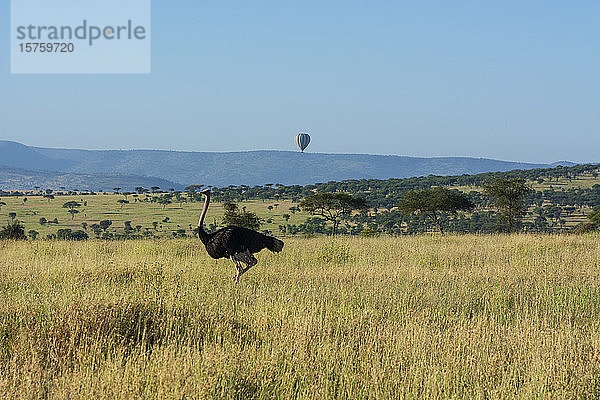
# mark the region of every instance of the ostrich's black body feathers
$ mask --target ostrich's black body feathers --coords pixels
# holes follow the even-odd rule
[[[251,262],[247,262],[243,259],[239,260],[249,265],[253,265],[257,262],[251,254],[256,253],[266,248],[274,252],[280,252],[285,244],[280,240],[246,228],[230,226],[219,230],[211,234],[201,234],[200,238],[205,246],[208,253],[211,257],[216,259],[225,257],[228,258],[241,254],[246,254],[251,257]]]

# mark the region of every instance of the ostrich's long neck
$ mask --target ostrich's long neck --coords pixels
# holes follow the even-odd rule
[[[206,193],[205,197],[206,196],[203,208],[198,224],[198,229],[199,237],[203,243],[207,240],[208,234],[204,231],[203,226],[203,224],[207,210],[209,206],[210,200],[210,195]]]

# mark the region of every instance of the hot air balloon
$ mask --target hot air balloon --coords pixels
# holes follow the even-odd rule
[[[309,145],[311,139],[309,134],[302,132],[295,136],[295,141],[299,149],[303,152],[305,148]]]

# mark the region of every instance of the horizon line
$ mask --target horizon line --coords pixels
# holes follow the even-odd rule
[[[542,162],[515,160],[508,160],[491,156],[447,155],[428,155],[430,156],[416,155],[384,154],[378,153],[358,153],[336,152],[303,152],[292,150],[270,149],[240,150],[229,150],[225,151],[217,150],[182,150],[147,148],[113,149],[91,148],[50,147],[31,145],[13,140],[1,139],[0,142],[10,142],[37,149],[64,150],[87,151],[116,151],[114,152],[143,151],[172,152],[181,153],[213,153],[217,154],[236,153],[263,152],[280,152],[304,154],[329,155],[361,155],[372,156],[395,157],[429,159],[452,158],[459,158],[480,159],[505,162],[541,165],[549,165],[564,162],[576,164],[595,164],[599,161],[581,161],[559,160],[551,162]]]

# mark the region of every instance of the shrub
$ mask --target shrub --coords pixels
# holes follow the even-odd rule
[[[90,237],[85,232],[81,230],[73,231],[68,228],[64,228],[66,229],[60,229],[57,231],[56,238],[60,240],[86,240]]]
[[[0,239],[7,239],[22,240],[26,239],[25,231],[23,227],[18,220],[13,220],[0,230]]]
[[[600,224],[600,206],[596,206],[598,207],[595,207],[593,213],[588,216],[589,219],[595,224]]]
[[[576,234],[581,234],[594,231],[597,229],[597,225],[595,223],[589,222],[582,222],[574,227],[572,231]]]

